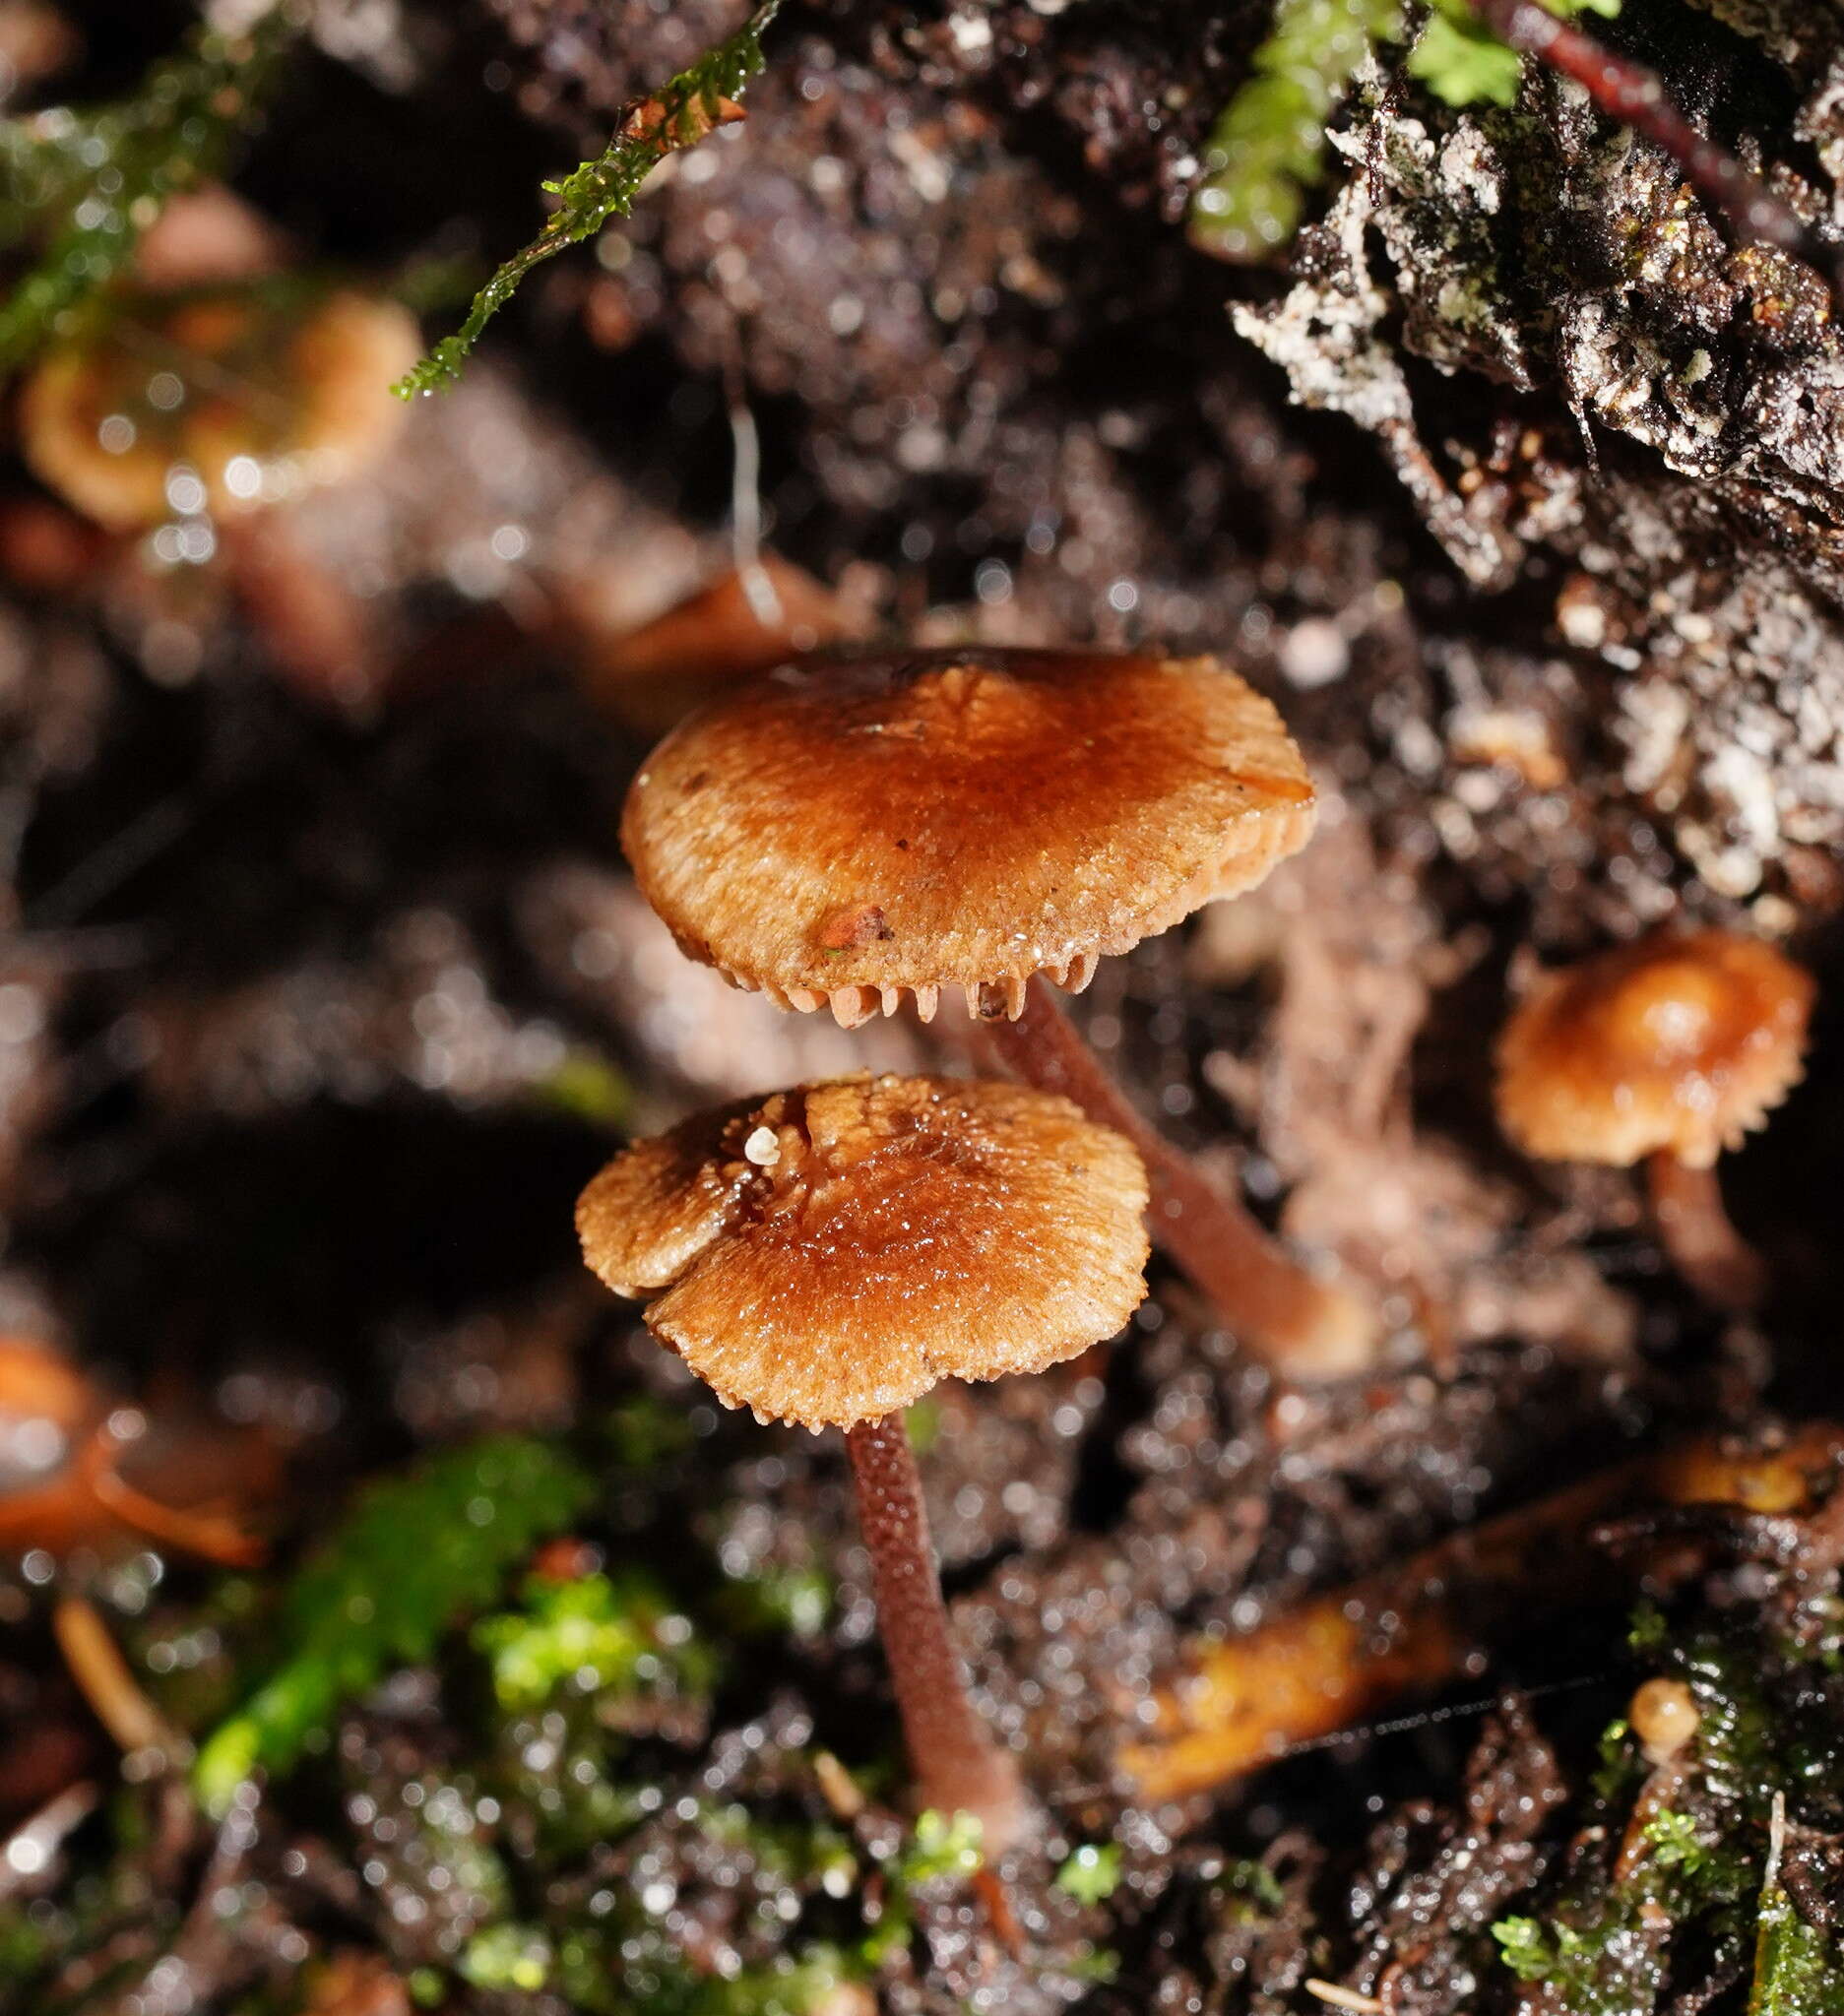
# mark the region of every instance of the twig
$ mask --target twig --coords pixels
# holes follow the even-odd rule
[[[1839,305],[1844,305],[1844,260],[1837,249],[1821,241],[1797,213],[1730,151],[1699,132],[1678,108],[1660,77],[1652,70],[1608,48],[1557,17],[1537,0],[1471,0],[1481,20],[1502,41],[1583,86],[1599,107],[1671,155],[1693,185],[1725,212],[1748,241],[1773,245],[1805,260],[1826,276]]]
[[[97,1609],[84,1598],[65,1595],[55,1606],[51,1624],[70,1672],[95,1716],[124,1754],[150,1753],[169,1764],[186,1753],[185,1741],[164,1721],[140,1687]]]
[[[10,1896],[44,1873],[62,1843],[100,1804],[100,1794],[93,1784],[83,1783],[65,1789],[11,1833],[0,1846],[0,1900]]]

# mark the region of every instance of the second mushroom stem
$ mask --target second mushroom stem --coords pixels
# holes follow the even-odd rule
[[[1091,1118],[1123,1134],[1139,1153],[1148,1172],[1152,1200],[1149,1230],[1241,1339],[1283,1376],[1311,1380],[1350,1376],[1373,1362],[1377,1320],[1368,1305],[1336,1285],[1315,1279],[1291,1260],[1241,1203],[1205,1179],[1193,1163],[1145,1122],[1040,978],[1030,981],[1018,1021],[989,1020],[984,1032],[1000,1060],[1017,1078],[1072,1100]]]
[[[1660,1151],[1647,1162],[1648,1188],[1660,1240],[1685,1281],[1712,1307],[1734,1314],[1748,1314],[1763,1301],[1768,1283],[1763,1260],[1735,1228],[1726,1211],[1714,1168],[1692,1168],[1672,1153]]]
[[[1000,1854],[1027,1829],[1030,1800],[1015,1761],[996,1743],[970,1699],[965,1669],[952,1641],[919,1476],[904,1418],[895,1415],[855,1425],[846,1432],[862,1538],[870,1555],[879,1624],[916,1780],[925,1805],[946,1812],[965,1811],[980,1819],[987,1856]]]

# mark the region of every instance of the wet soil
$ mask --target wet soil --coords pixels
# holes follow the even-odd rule
[[[0,1595],[0,2005],[30,2012],[791,2011],[1302,2011],[1322,1979],[1396,2013],[1743,2008],[1751,1977],[1729,1892],[1766,1865],[1765,1785],[1795,1788],[1780,1866],[1799,1922],[1830,1936],[1843,1782],[1824,1535],[1699,1530],[1622,1576],[1590,1571],[1561,1612],[1503,1601],[1410,1702],[1440,1717],[1303,1753],[1195,1798],[1149,1803],[1120,1761],[1214,1645],[1678,1436],[1775,1429],[1832,1412],[1844,1064],[1838,336],[1811,278],[1681,203],[1676,173],[1539,77],[1510,111],[1456,114],[1379,70],[1342,115],[1340,153],[1290,269],[1232,271],[1188,247],[1180,223],[1198,145],[1264,26],[1254,0],[1005,0],[986,7],[791,6],[742,126],[681,160],[618,235],[547,270],[380,471],[292,512],[290,536],[361,608],[369,684],[291,653],[217,565],[158,568],[79,541],[52,576],[33,558],[52,502],[8,449],[0,498],[0,1326],[55,1350],[145,1423],[149,1476],[210,1474],[273,1542],[272,1566],[228,1579],[141,1535],[13,1551]],[[938,1394],[915,1425],[947,1584],[986,1710],[1024,1756],[1049,1832],[1005,1870],[1010,1914],[912,1832],[839,1446],[723,1413],[576,1262],[573,1199],[617,1143],[702,1103],[864,1064],[965,1063],[965,1031],[786,1018],[683,963],[635,896],[615,843],[621,799],[649,739],[589,697],[598,650],[728,565],[733,405],[758,424],[772,544],[910,639],[1222,649],[1279,703],[1322,785],[1320,837],[1258,891],[1106,965],[1076,1011],[1143,1107],[1301,1244],[1338,1257],[1381,1301],[1391,1334],[1372,1377],[1322,1392],[1283,1392],[1162,1265],[1127,1335],[1042,1378]],[[468,1618],[343,1710],[326,1745],[215,1827],[159,1770],[132,1781],[57,1652],[53,1598],[87,1592],[164,1718],[197,1738],[263,1677],[278,1589],[365,1479],[505,1429],[555,1439],[595,1473],[572,1581],[649,1638],[640,1679],[507,1697]],[[537,182],[595,142],[619,104],[735,25],[724,0],[329,6],[236,182],[315,258],[378,277],[431,255],[492,256],[528,235]],[[1820,995],[1807,1083],[1723,1177],[1778,1287],[1758,1323],[1716,1318],[1668,1274],[1626,1173],[1524,1164],[1492,1121],[1490,1040],[1530,968],[1677,915],[1760,930],[1812,966]],[[1829,9],[1630,0],[1616,34],[1824,222],[1835,215],[1844,31]],[[1710,1718],[1769,1732],[1670,1789],[1601,1738],[1646,1671],[1684,1670]],[[118,91],[182,27],[182,8],[70,8],[85,47],[39,95]],[[1703,1831],[1702,1875],[1613,1866],[1644,1796]],[[1560,1989],[1506,1965],[1518,1923],[1601,1941]],[[1661,1635],[1629,1650],[1627,1612],[1645,1591],[1668,1600]],[[510,1575],[497,1609],[535,1629],[547,1599]]]

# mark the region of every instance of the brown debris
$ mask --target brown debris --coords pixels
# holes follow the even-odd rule
[[[659,748],[634,784],[622,839],[643,890],[688,954],[798,1010],[827,1005],[849,1027],[912,995],[925,1020],[944,985],[1016,1018],[1034,972],[1080,988],[1098,958],[1123,952],[1212,900],[1250,888],[1312,832],[1314,788],[1273,707],[1218,661],[977,650],[810,663],[684,725]],[[855,944],[830,944],[840,914],[878,912],[884,924]]]
[[[589,1265],[618,1294],[657,1294],[647,1321],[728,1404],[814,1427],[876,1419],[912,1403],[943,1377],[986,1379],[1044,1369],[1118,1330],[1144,1293],[1146,1181],[1137,1157],[1113,1134],[1085,1122],[1067,1102],[1012,1086],[886,1077],[834,1081],[702,1114],[615,1159],[585,1191],[577,1217]]]
[[[1435,1685],[1464,1673],[1494,1606],[1578,1603],[1588,1562],[1580,1545],[1591,1524],[1619,1505],[1657,1499],[1679,1505],[1728,1503],[1788,1509],[1812,1503],[1812,1477],[1844,1454],[1844,1428],[1820,1422],[1804,1428],[1781,1449],[1757,1457],[1732,1456],[1712,1437],[1620,1465],[1558,1494],[1441,1541],[1391,1571],[1320,1597],[1238,1639],[1199,1641],[1183,1670],[1157,1698],[1149,1732],[1125,1737],[1117,1761],[1136,1797],[1152,1802],[1178,1799],[1228,1783],[1301,1744],[1347,1727],[1412,1687]]]
[[[59,1557],[83,1548],[106,1548],[132,1535],[229,1566],[250,1566],[262,1559],[266,1548],[239,1524],[242,1509],[274,1491],[276,1452],[260,1437],[161,1421],[152,1432],[134,1411],[119,1413],[76,1369],[41,1347],[23,1340],[0,1338],[0,1431],[11,1431],[0,1445],[0,1558],[37,1548]],[[4,1452],[20,1451],[17,1470],[9,1470]],[[136,1476],[123,1475],[132,1456]]]

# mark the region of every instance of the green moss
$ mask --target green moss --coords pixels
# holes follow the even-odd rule
[[[487,1991],[538,1994],[548,1984],[554,1962],[550,1941],[540,1929],[505,1921],[477,1932],[464,1949],[456,1970],[468,1984]]]
[[[1240,1922],[1254,1923],[1270,1918],[1285,1906],[1285,1894],[1278,1879],[1264,1863],[1251,1858],[1238,1858],[1228,1864],[1216,1881],[1217,1888],[1230,1893],[1238,1901],[1231,1909]]]
[[[1208,138],[1188,220],[1189,237],[1198,248],[1229,261],[1247,262],[1267,259],[1293,242],[1310,191],[1324,179],[1329,124],[1359,70],[1379,43],[1407,41],[1419,15],[1405,0],[1276,0],[1269,34],[1253,53],[1249,76],[1226,107]],[[1435,0],[1410,52],[1406,68],[1436,96],[1454,105],[1513,102],[1521,76],[1521,57],[1483,29],[1467,0]],[[1617,13],[1621,0],[1551,0],[1553,11],[1565,17],[1589,8],[1606,15]]]
[[[696,1438],[685,1410],[647,1395],[637,1395],[611,1409],[604,1421],[602,1433],[610,1461],[621,1469],[644,1473],[690,1450]]]
[[[454,381],[489,321],[508,302],[531,271],[556,254],[599,233],[611,219],[628,215],[645,182],[669,154],[696,144],[718,124],[764,65],[760,38],[779,10],[780,0],[763,0],[735,33],[626,112],[615,136],[602,156],[581,163],[568,177],[542,185],[557,205],[537,238],[501,266],[477,294],[459,332],[441,342],[395,389],[405,400],[432,392]]]
[[[1642,1830],[1643,1837],[1652,1848],[1654,1859],[1663,1867],[1681,1867],[1692,1875],[1707,1858],[1707,1850],[1697,1835],[1697,1821],[1689,1813],[1680,1813],[1667,1808],[1659,1811],[1649,1819]]]
[[[1748,2007],[1749,2016],[1844,2016],[1844,1956],[1831,1938],[1803,1920],[1776,1879],[1765,1884],[1760,1899],[1752,1980]]]
[[[844,1985],[864,1977],[851,1955],[828,1943],[814,1942],[768,1965],[744,1969],[729,1980],[696,1973],[665,1940],[631,1939],[618,1954],[604,1934],[572,1934],[560,1944],[552,1986],[572,2010],[589,2016],[810,2016]]]
[[[595,1127],[615,1130],[626,1127],[633,1110],[633,1091],[625,1076],[607,1059],[592,1049],[574,1049],[545,1077],[532,1088],[539,1104]]]
[[[817,1567],[802,1568],[769,1569],[732,1578],[713,1603],[714,1613],[729,1630],[740,1637],[784,1637],[808,1641],[823,1634],[834,1607],[835,1593],[831,1577]]]
[[[1515,101],[1521,80],[1521,57],[1482,27],[1467,0],[1432,0],[1432,11],[1408,59],[1408,71],[1444,101],[1455,106],[1486,102],[1508,106]],[[1545,0],[1551,11],[1563,18],[1589,10],[1610,18],[1619,12],[1621,0]]]
[[[310,1740],[324,1732],[341,1704],[365,1693],[392,1666],[427,1658],[452,1620],[491,1600],[538,1540],[568,1525],[593,1496],[591,1480],[559,1447],[532,1439],[506,1435],[444,1453],[409,1474],[366,1488],[333,1537],[297,1575],[284,1600],[277,1628],[282,1654],[241,1710],[223,1723],[201,1749],[194,1773],[195,1789],[209,1811],[223,1812],[239,1785],[259,1768],[280,1774],[292,1767]]]
[[[715,1658],[654,1578],[638,1571],[625,1571],[618,1580],[597,1573],[562,1582],[535,1576],[525,1584],[522,1608],[481,1618],[473,1626],[472,1642],[488,1660],[497,1700],[508,1712],[539,1707],[566,1685],[583,1694],[623,1696],[647,1693],[707,1694],[715,1675]]]
[[[1252,56],[1250,76],[1234,96],[1209,136],[1188,220],[1191,242],[1219,257],[1239,261],[1265,258],[1292,240],[1303,215],[1307,191],[1323,179],[1327,126],[1359,67],[1377,40],[1401,33],[1403,0],[1278,0],[1269,35]]]
[[[912,1839],[890,1869],[893,1879],[905,1890],[945,1877],[965,1881],[980,1872],[984,1864],[981,1821],[964,1811],[949,1815],[930,1809],[920,1815]]]
[[[131,95],[95,108],[61,108],[0,123],[0,248],[41,247],[38,264],[12,287],[0,310],[0,367],[20,364],[49,339],[70,332],[79,310],[127,268],[141,237],[170,198],[221,174],[240,137],[256,122],[300,26],[294,6],[279,3],[241,32],[226,33],[205,23],[192,32],[176,54],[151,68]]]
[[[1645,1814],[1636,1829],[1646,1854],[1620,1853],[1634,1831],[1631,1800],[1648,1772],[1624,1722],[1606,1732],[1595,1801],[1580,1841],[1599,1844],[1595,1854],[1578,1856],[1547,1910],[1502,1919],[1492,1930],[1500,1959],[1519,1980],[1545,1986],[1545,2002],[1580,2016],[1649,2016],[1668,2005],[1674,1955],[1688,1950],[1713,1965],[1744,1969],[1753,1953],[1757,2006],[1779,2016],[1833,2016],[1837,1958],[1822,1935],[1802,1924],[1769,1878],[1781,1800],[1797,1796],[1834,1809],[1844,1792],[1835,1707],[1788,1663],[1745,1633],[1676,1638],[1662,1615],[1642,1615],[1633,1634],[1651,1666],[1689,1683],[1700,1715],[1696,1734],[1681,1760],[1671,1804]]]
[[[1103,1902],[1113,1895],[1121,1878],[1122,1860],[1119,1846],[1112,1844],[1079,1846],[1058,1867],[1054,1886],[1080,1903],[1091,1905]]]

